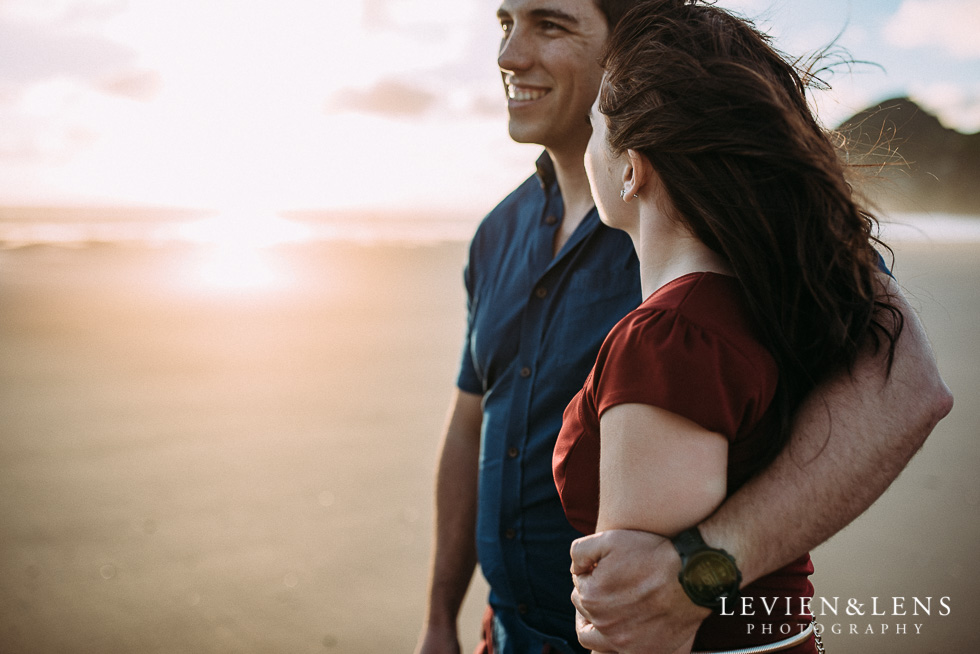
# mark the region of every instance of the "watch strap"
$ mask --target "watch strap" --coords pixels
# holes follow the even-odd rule
[[[672,543],[680,556],[683,565],[692,554],[703,549],[709,549],[709,546],[705,543],[697,526],[694,526],[680,533],[672,539]]]
[[[673,538],[672,542],[681,559],[681,570],[678,574],[678,579],[684,591],[695,604],[712,609],[720,608],[725,598],[734,599],[738,597],[742,576],[733,557],[725,550],[709,546],[704,541],[696,526],[682,532]],[[693,563],[699,559],[698,554],[709,556],[716,561],[721,560],[725,562],[723,565],[729,568],[731,579],[730,584],[714,586],[712,596],[706,596],[705,591],[712,587],[706,587],[697,582],[690,586],[689,565],[704,565],[704,560],[700,558],[700,563]]]

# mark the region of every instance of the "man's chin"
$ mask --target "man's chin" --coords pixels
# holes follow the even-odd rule
[[[531,126],[523,124],[511,119],[508,125],[508,130],[510,138],[517,143],[528,144],[535,144],[542,145],[543,135],[541,130]]]

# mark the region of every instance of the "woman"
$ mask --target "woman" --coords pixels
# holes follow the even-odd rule
[[[605,77],[590,118],[594,128],[585,161],[598,211],[606,224],[630,233],[639,259],[644,302],[612,330],[582,391],[567,408],[554,457],[555,478],[569,522],[584,533],[615,528],[644,530],[672,538],[708,516],[725,498],[770,461],[787,440],[792,414],[805,395],[828,374],[853,364],[861,348],[886,348],[890,357],[902,328],[901,314],[880,294],[876,280],[880,259],[872,244],[874,219],[855,205],[834,148],[809,111],[802,76],[747,22],[710,5],[672,0],[639,3],[612,33],[604,60]],[[743,600],[715,609],[683,651],[723,651],[775,643],[770,651],[816,653],[806,601],[814,593],[807,577],[813,570],[807,553],[794,562],[740,590]]]

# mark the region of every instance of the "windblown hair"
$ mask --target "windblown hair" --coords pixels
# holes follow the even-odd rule
[[[904,320],[900,311],[874,280],[880,267],[874,217],[855,204],[837,151],[808,108],[804,73],[796,70],[750,22],[712,5],[680,0],[638,1],[613,30],[602,61],[605,73],[598,104],[608,123],[608,145],[615,154],[631,148],[648,157],[680,219],[694,235],[729,262],[744,291],[762,341],[774,355],[781,377],[773,407],[780,429],[757,469],[769,462],[788,440],[793,412],[814,386],[835,370],[850,370],[862,348],[887,349],[889,371]]]

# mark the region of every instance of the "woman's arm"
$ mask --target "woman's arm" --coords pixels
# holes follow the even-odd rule
[[[600,456],[600,497],[597,530],[616,529],[633,529],[671,536],[701,521],[713,512],[725,499],[728,443],[722,435],[707,430],[685,418],[661,408],[643,404],[623,404],[612,407],[603,413],[600,420],[601,443]]]
[[[643,404],[622,404],[608,409],[600,418],[600,496],[597,530],[628,529],[670,536],[698,523],[713,512],[724,500],[726,493],[728,442],[722,435],[707,430],[685,418],[661,408]],[[580,615],[577,622],[583,644],[588,642],[588,632],[594,628]],[[677,652],[689,652],[693,643],[692,636]]]

